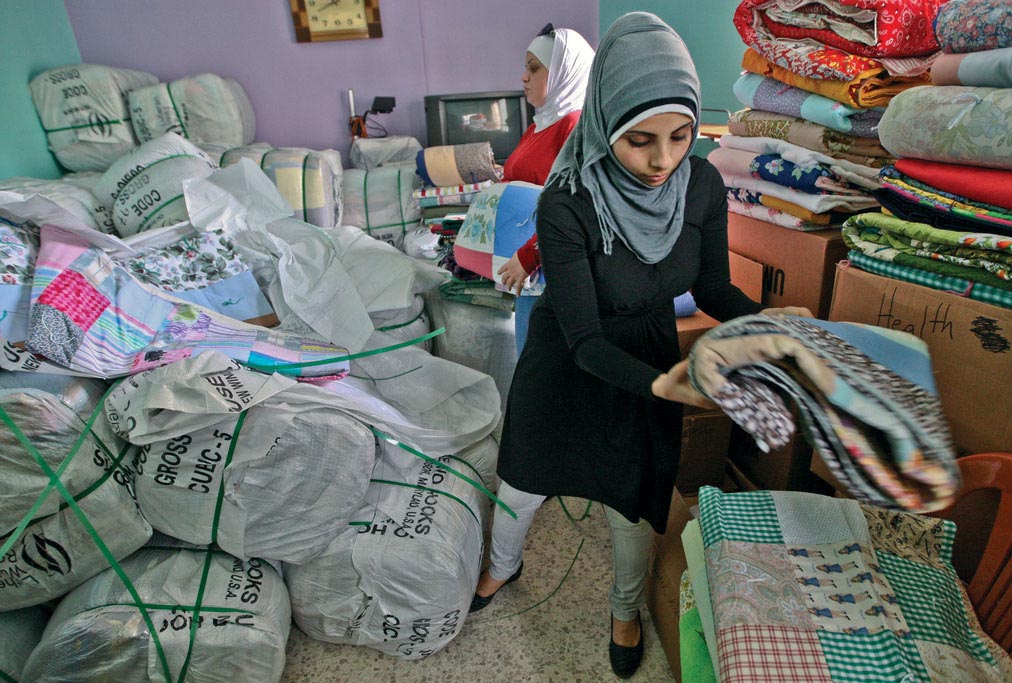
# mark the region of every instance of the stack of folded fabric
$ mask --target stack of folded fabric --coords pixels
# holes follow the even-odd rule
[[[708,159],[720,170],[729,189],[729,208],[733,212],[802,231],[840,225],[847,216],[878,206],[870,192],[878,187],[874,171],[893,160],[879,141],[877,131],[885,106],[897,93],[929,81],[926,71],[938,47],[930,26],[942,0],[839,0],[832,2],[797,0],[743,0],[737,8],[733,21],[747,47],[742,63],[745,72],[734,86],[735,95],[747,108],[731,114],[729,133]]]
[[[990,683],[1012,680],[1012,660],[982,629],[951,562],[956,526],[948,521],[884,509],[848,500],[804,493],[760,491],[726,494],[708,486],[700,490],[698,521],[690,521],[682,535],[706,653],[695,656],[692,681],[808,683],[838,681],[970,681]]]
[[[787,403],[795,404],[806,437],[836,477],[855,498],[872,504],[921,512],[941,509],[951,504],[960,484],[953,447],[937,396],[926,344],[909,333],[864,325],[785,316],[754,315],[741,317],[715,327],[694,343],[689,359],[689,376],[694,386],[714,401],[765,450],[786,445],[796,428]]]
[[[436,218],[453,213],[465,212],[474,197],[484,188],[501,179],[501,167],[495,164],[491,144],[486,142],[431,147],[418,151],[416,158],[416,172],[421,179],[423,187],[413,193],[422,210],[422,219]]]
[[[844,237],[851,249],[850,263],[876,274],[939,289],[1012,309],[1012,122],[1012,6],[1001,0],[952,0],[941,7],[935,23],[936,38],[943,51],[930,68],[933,85],[906,90],[891,101],[880,123],[881,142],[898,161],[881,169],[882,188],[875,193],[886,213],[855,216],[844,226]]]

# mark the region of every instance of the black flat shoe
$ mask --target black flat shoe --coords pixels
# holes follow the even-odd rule
[[[479,611],[484,608],[490,603],[497,593],[502,587],[511,583],[520,578],[523,568],[522,562],[515,573],[507,579],[503,585],[492,594],[488,596],[481,596],[476,593],[473,597],[469,609],[469,613],[473,613]]]
[[[635,646],[621,646],[614,641],[613,632],[613,621],[611,625],[612,634],[609,645],[609,658],[612,669],[616,676],[623,679],[630,678],[638,669],[642,660],[644,648],[643,641],[642,624],[639,614],[637,614],[637,621],[640,627],[640,638]]]

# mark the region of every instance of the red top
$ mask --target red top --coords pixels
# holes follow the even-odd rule
[[[541,132],[534,132],[534,123],[525,131],[517,147],[507,160],[503,170],[503,181],[524,181],[539,185],[544,185],[557,155],[579,119],[580,111],[573,111]],[[537,247],[537,237],[535,233],[526,244],[517,251],[517,256],[526,273],[530,273],[540,266],[540,254]]]

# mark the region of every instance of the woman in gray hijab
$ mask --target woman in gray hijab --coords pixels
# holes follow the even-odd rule
[[[637,12],[621,16],[606,33],[593,60],[583,114],[555,162],[539,203],[537,229],[547,287],[532,311],[528,338],[512,380],[497,470],[503,482],[499,495],[519,516],[495,515],[490,566],[479,581],[472,609],[484,607],[499,588],[520,576],[523,540],[537,508],[547,495],[576,496],[603,503],[613,535],[615,578],[610,594],[611,618],[610,662],[617,676],[631,677],[643,656],[640,618],[653,531],[664,531],[679,459],[683,404],[713,406],[689,385],[681,358],[672,299],[691,289],[699,308],[721,321],[763,309],[731,284],[728,265],[726,193],[719,173],[705,159],[689,156],[697,134],[700,102],[699,83],[691,57],[678,34],[653,14]]]

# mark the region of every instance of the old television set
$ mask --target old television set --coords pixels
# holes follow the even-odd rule
[[[491,145],[495,161],[501,165],[517,146],[523,133],[532,122],[534,111],[527,101],[522,90],[504,91],[431,95],[424,97],[428,146],[454,145],[488,141]]]

